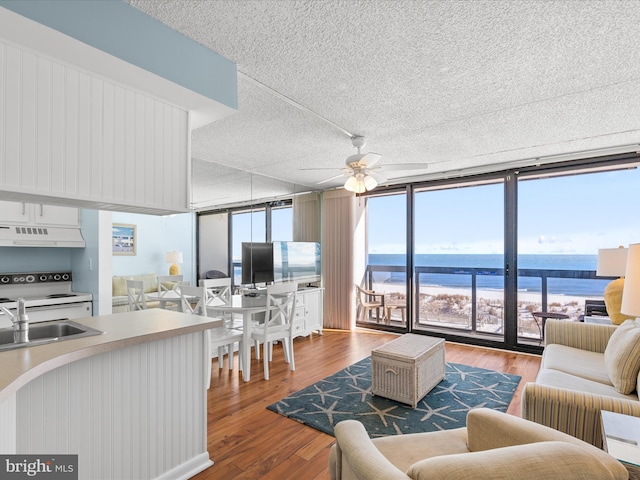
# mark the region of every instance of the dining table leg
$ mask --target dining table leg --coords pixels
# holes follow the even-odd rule
[[[251,320],[252,314],[249,312],[243,312],[243,348],[241,349],[243,370],[243,380],[247,383],[250,379],[251,351]]]

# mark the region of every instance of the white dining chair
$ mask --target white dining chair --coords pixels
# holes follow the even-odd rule
[[[297,283],[281,283],[267,286],[267,309],[264,322],[253,325],[251,333],[252,340],[263,344],[263,349],[264,379],[269,380],[269,363],[272,359],[272,344],[276,341],[282,341],[285,358],[291,371],[295,370],[293,347],[293,322],[295,314]]]
[[[160,276],[157,277],[157,287],[158,299],[160,303],[160,308],[169,309],[174,309],[170,306],[175,305],[177,310],[180,310],[179,287],[184,284],[183,275],[170,275]]]
[[[183,275],[170,275],[162,276],[158,275],[157,278],[157,289],[159,297],[165,296],[170,292],[175,290],[176,286],[183,281]]]
[[[232,286],[230,276],[225,278],[205,279],[199,279],[199,286],[204,287],[207,291],[207,306],[210,312],[214,312],[217,305],[228,305],[231,300],[232,291],[231,290]],[[218,312],[225,322],[225,326],[232,328],[242,328],[243,324],[242,316],[234,315],[228,312]]]
[[[129,306],[129,311],[145,310],[147,307],[146,302],[146,298],[144,290],[144,282],[141,280],[127,280],[126,282],[128,302]]]
[[[237,329],[222,326],[208,330],[210,358],[214,358],[212,357],[217,350],[219,368],[223,368],[224,362],[225,348],[228,358],[229,371],[233,369],[233,363],[234,347],[237,342],[241,350],[242,346],[242,331]],[[179,291],[182,303],[182,312],[194,315],[208,316],[208,310],[206,306],[207,298],[207,293],[204,287],[196,287],[185,285],[181,285]],[[241,359],[238,364],[241,371],[242,369]]]

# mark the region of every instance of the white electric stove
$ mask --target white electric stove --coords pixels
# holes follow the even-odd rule
[[[37,322],[88,317],[92,315],[92,294],[72,291],[72,272],[31,272],[29,273],[0,273],[0,305],[10,309],[17,309],[17,298],[24,298],[26,310],[30,322]],[[0,317],[0,328],[11,327],[11,322],[3,313]]]

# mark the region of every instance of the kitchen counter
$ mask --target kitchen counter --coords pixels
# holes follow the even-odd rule
[[[39,454],[78,454],[79,478],[160,479],[187,479],[212,464],[207,451],[207,381],[211,362],[205,330],[221,326],[221,320],[158,309],[78,319],[74,321],[105,332],[104,334],[13,350],[0,353],[0,453]]]

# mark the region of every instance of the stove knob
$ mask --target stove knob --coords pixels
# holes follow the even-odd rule
[[[61,277],[60,274],[55,274],[53,278],[54,278],[55,281],[59,281]]]
[[[5,284],[9,283],[10,279],[11,278],[7,276],[3,276],[1,277],[0,278],[0,282],[4,284]]]
[[[45,274],[41,274],[39,277],[39,281],[42,282],[46,282],[47,280],[47,275]]]
[[[69,280],[70,275],[68,273],[64,273],[62,276],[62,280]]]
[[[36,278],[34,275],[29,275],[25,277],[26,284],[27,283],[31,283],[35,282]]]

